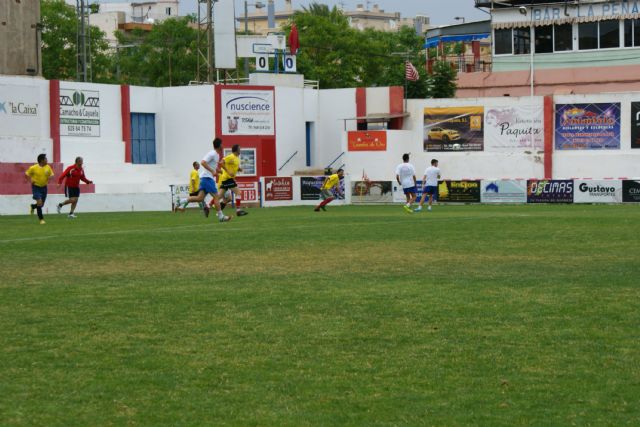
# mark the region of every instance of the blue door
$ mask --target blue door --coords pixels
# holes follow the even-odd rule
[[[306,122],[306,167],[311,166],[311,156],[312,146],[313,122]]]
[[[155,126],[155,114],[145,113],[131,113],[131,133],[132,155],[132,163],[137,164],[156,164]]]

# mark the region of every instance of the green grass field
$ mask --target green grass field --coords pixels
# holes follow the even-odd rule
[[[0,217],[0,424],[56,426],[87,425],[269,425],[278,426],[323,425],[640,425],[640,206],[527,205],[523,206],[439,206],[431,213],[407,214],[398,206],[364,207],[333,207],[321,214],[306,208],[251,209],[249,216],[222,225],[194,211],[183,214],[155,213],[82,214],[76,221],[50,214],[44,227],[33,217]]]

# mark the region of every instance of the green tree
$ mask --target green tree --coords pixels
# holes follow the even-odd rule
[[[43,26],[42,35],[42,56],[43,76],[48,79],[57,79],[74,80],[77,75],[76,67],[77,55],[77,17],[75,8],[66,4],[63,0],[41,0],[41,18]],[[111,66],[111,58],[108,52],[108,44],[105,38],[105,34],[96,27],[91,25],[90,30],[91,47],[90,51],[93,82],[110,82],[114,79],[110,72]]]
[[[449,62],[441,61],[437,61],[433,67],[433,73],[430,77],[429,85],[431,88],[428,93],[428,97],[433,98],[451,98],[455,96],[456,88],[456,72]]]
[[[183,17],[166,20],[153,26],[149,33],[138,29],[130,34],[119,33],[117,37],[119,46],[115,60],[116,72],[123,83],[160,87],[167,86],[185,85],[196,78],[197,56],[197,31],[189,26],[190,17]]]

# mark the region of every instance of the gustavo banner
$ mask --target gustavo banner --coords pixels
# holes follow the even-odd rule
[[[438,201],[443,202],[472,203],[478,203],[481,201],[480,180],[445,180],[443,181],[439,181],[438,190]]]
[[[482,151],[484,146],[484,134],[483,130],[484,114],[484,106],[470,106],[468,107],[430,108],[424,108],[424,151],[440,152],[445,151]]]
[[[482,180],[481,187],[481,203],[527,203],[527,182],[524,180]]]
[[[556,150],[589,149],[620,149],[620,103],[596,103],[592,104],[556,104],[555,146]]]
[[[319,200],[320,198],[321,188],[327,176],[319,176],[315,177],[300,177],[301,193],[301,200]],[[335,188],[331,191],[338,200],[344,199],[344,179],[341,179],[339,185],[340,189],[339,193]]]
[[[387,147],[387,135],[386,131],[350,131],[348,134],[348,151],[386,151]]]
[[[573,180],[527,180],[527,203],[572,203],[574,194],[574,184]]]
[[[544,146],[544,136],[543,109],[542,105],[527,105],[523,106],[497,107],[487,107],[485,119],[485,151],[500,151],[504,152],[518,150],[542,150]]]
[[[574,203],[622,203],[622,181],[618,180],[575,180],[574,197]]]
[[[220,91],[221,101],[221,111],[222,135],[274,135],[275,131],[274,112],[274,90],[253,90],[223,89]]]
[[[352,196],[351,200],[353,204],[365,204],[388,203],[393,203],[393,188],[391,181],[352,181]]]

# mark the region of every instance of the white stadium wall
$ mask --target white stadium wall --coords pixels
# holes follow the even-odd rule
[[[15,163],[23,163],[34,162],[38,154],[45,153],[51,157],[52,149],[52,141],[50,137],[50,131],[49,82],[41,79],[18,77],[0,76],[0,162]],[[12,107],[17,109],[12,111]]]
[[[304,90],[299,88],[279,87],[275,87],[275,94],[276,145],[276,169],[279,175],[291,175],[296,171],[305,168],[306,141],[305,124],[305,113]],[[285,163],[292,155],[293,157],[285,166]]]
[[[344,150],[342,142],[345,127],[344,119],[356,117],[355,89],[330,89],[319,91],[319,105],[318,107],[319,119],[315,127],[316,133],[315,146],[312,152],[313,163],[315,167],[322,167],[326,166],[341,154]],[[356,121],[348,121],[346,125],[346,130],[356,130]],[[340,159],[334,166],[339,166],[344,163],[344,159]]]

